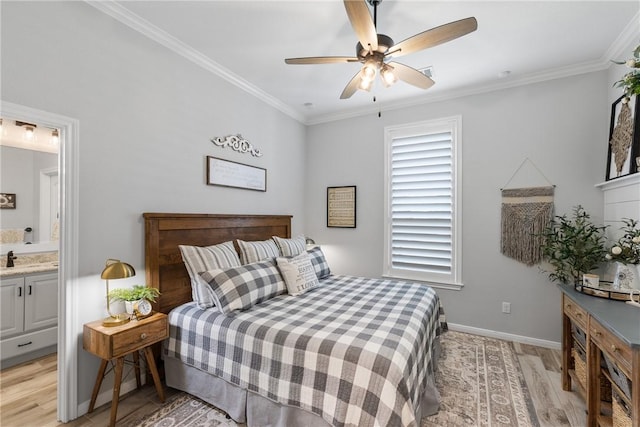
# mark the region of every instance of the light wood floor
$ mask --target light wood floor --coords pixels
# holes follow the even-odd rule
[[[0,372],[0,426],[5,427],[45,427],[64,426],[69,427],[104,426],[108,424],[110,404],[97,408],[93,413],[85,415],[69,423],[61,424],[56,421],[56,355],[51,355]],[[576,393],[562,391],[560,375],[561,356],[559,351],[517,343],[515,347],[537,414],[541,427],[583,427],[586,422],[586,406]],[[158,409],[163,404],[158,400],[154,386],[146,386],[122,397],[118,409],[118,424],[125,424],[130,420],[138,419]],[[178,392],[172,389],[166,389],[167,398]]]

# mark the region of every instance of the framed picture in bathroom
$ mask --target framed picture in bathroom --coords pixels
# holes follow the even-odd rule
[[[16,194],[14,193],[0,193],[0,209],[16,209]]]

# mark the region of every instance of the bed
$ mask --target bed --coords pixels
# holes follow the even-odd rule
[[[160,290],[161,294],[153,309],[169,314],[170,336],[162,348],[166,385],[190,393],[220,408],[236,421],[252,426],[372,426],[379,425],[418,426],[422,417],[437,411],[439,400],[434,378],[443,318],[438,297],[431,288],[417,283],[324,274],[313,289],[296,296],[283,293],[260,299],[249,308],[223,313],[216,307],[202,308],[179,249],[180,245],[207,246],[232,241],[261,241],[276,236],[286,241],[291,238],[291,215],[241,215],[145,213],[145,256],[147,284]],[[313,264],[317,273],[328,271],[326,264]],[[255,263],[237,268],[264,268]],[[314,249],[317,259],[324,259],[320,249]],[[216,301],[222,308],[226,303],[221,299]]]

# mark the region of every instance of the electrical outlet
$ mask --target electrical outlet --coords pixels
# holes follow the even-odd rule
[[[510,314],[511,310],[511,303],[509,302],[502,302],[502,312],[508,314]]]

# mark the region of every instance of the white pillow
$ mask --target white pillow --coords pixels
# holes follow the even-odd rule
[[[285,258],[281,257],[277,258],[277,263],[287,288],[289,295],[300,295],[313,288],[319,285],[319,282],[315,272],[315,269],[308,254],[305,252],[293,258]]]

